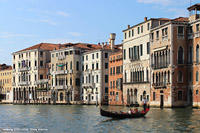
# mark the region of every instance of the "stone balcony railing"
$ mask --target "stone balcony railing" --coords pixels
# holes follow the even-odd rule
[[[64,85],[59,85],[55,86],[55,89],[68,89],[68,86]]]
[[[58,60],[64,60],[65,59],[65,55],[60,55],[62,56],[58,56]]]
[[[24,68],[19,68],[18,71],[20,72],[27,71],[31,70],[31,67],[22,67]]]
[[[67,74],[68,72],[68,70],[59,70],[61,71],[56,71],[55,73],[56,75]]]
[[[48,83],[49,80],[47,79],[40,79],[42,80],[38,80],[37,83],[38,84],[43,84]]]
[[[24,82],[19,82],[18,84],[19,86],[23,86],[30,85],[32,83],[28,81],[22,81]]]
[[[82,86],[85,88],[95,88],[95,83],[84,83]]]
[[[16,83],[14,82],[13,81],[12,86],[16,86]]]
[[[195,38],[200,37],[200,31],[196,31],[198,32],[195,32]]]

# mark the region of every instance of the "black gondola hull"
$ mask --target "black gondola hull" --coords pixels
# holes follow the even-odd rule
[[[144,117],[147,113],[149,110],[148,108],[146,111],[143,111],[135,113],[130,114],[126,113],[114,112],[106,111],[101,108],[100,109],[100,114],[103,116],[109,117],[122,119],[125,118],[137,118]]]

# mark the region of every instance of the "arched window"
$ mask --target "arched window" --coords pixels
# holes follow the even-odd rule
[[[178,77],[178,82],[182,82],[183,80],[182,72],[180,71],[179,70]]]
[[[60,93],[60,101],[63,101],[63,93]]]
[[[183,48],[180,46],[178,50],[178,64],[183,64],[184,62],[184,55]]]
[[[199,75],[197,70],[196,75],[196,81],[198,81]]]
[[[196,63],[199,63],[199,45],[197,45],[196,48]]]

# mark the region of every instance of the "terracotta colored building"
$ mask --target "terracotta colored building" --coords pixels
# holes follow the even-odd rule
[[[199,95],[200,87],[199,77],[200,61],[200,56],[199,52],[200,42],[200,4],[196,4],[188,8],[189,14],[189,21],[188,34],[187,39],[188,37],[188,45],[189,45],[187,49],[188,55],[189,66],[188,77],[188,82],[189,96],[190,94],[189,101],[192,103],[193,107],[200,107],[200,93]]]
[[[122,50],[120,50],[120,51],[112,53],[109,57],[109,105],[122,105],[124,104],[123,99],[123,61]]]
[[[188,86],[188,65],[187,67],[188,57],[187,51],[188,47],[187,38],[188,18],[179,17],[179,18],[168,20],[164,23],[160,23],[160,25],[152,29],[151,30],[150,34],[151,52],[150,50],[151,56],[151,106],[170,107],[179,107],[188,105],[188,91],[189,93]]]

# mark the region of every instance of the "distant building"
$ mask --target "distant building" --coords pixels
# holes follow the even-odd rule
[[[48,91],[48,81],[46,65],[51,59],[50,55],[50,51],[55,50],[53,49],[58,49],[59,45],[57,44],[41,43],[31,47],[21,50],[12,54],[13,70],[13,83],[12,81],[13,89],[13,102],[16,103],[39,103],[48,101],[51,100],[47,98],[45,99],[39,95],[43,95],[40,91],[47,93]]]
[[[5,64],[1,64],[0,67],[0,103],[12,103],[13,99],[12,86],[12,67]]]
[[[122,105],[124,104],[123,93],[123,59],[122,50],[118,50],[120,51],[114,52],[109,56],[109,105]]]

